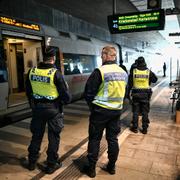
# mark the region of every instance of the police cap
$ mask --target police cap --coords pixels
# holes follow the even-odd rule
[[[56,54],[56,52],[54,48],[49,46],[49,48],[48,46],[45,50],[45,58],[44,59],[45,61],[52,57],[54,57]]]

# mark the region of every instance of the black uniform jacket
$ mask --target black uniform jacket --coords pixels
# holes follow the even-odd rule
[[[85,99],[90,108],[90,110],[93,110],[95,108],[102,112],[112,111],[117,112],[119,111],[115,110],[109,110],[96,105],[92,104],[92,102],[97,94],[100,86],[102,82],[102,79],[100,70],[98,68],[94,70],[87,81],[85,88],[85,92],[84,93]],[[112,64],[116,64],[116,62],[114,61],[108,61],[103,64],[103,65]]]
[[[128,83],[128,90],[129,94],[128,92],[129,95],[131,88],[132,90],[133,84],[133,70],[130,72]],[[158,79],[156,75],[150,70],[149,79],[149,85],[151,85],[151,83],[156,83]],[[135,69],[133,68],[137,68],[139,70],[145,70],[149,69],[145,66],[147,65],[142,65],[144,66],[139,66],[132,68]],[[142,92],[143,91],[144,93],[144,90],[140,91],[142,90],[138,90],[136,91]],[[151,89],[149,92],[151,93]],[[147,91],[148,93],[148,90]]]
[[[30,105],[31,105],[32,100],[35,103],[41,102],[44,103],[54,103],[58,105],[66,104],[70,102],[71,98],[71,97],[68,91],[68,88],[64,80],[64,79],[59,70],[58,69],[55,73],[54,80],[54,84],[56,85],[57,89],[58,92],[60,96],[59,95],[58,99],[53,100],[49,100],[45,98],[43,99],[38,99],[38,100],[33,98],[33,94],[32,87],[30,82],[29,77],[30,70],[29,70],[26,81],[26,94],[28,98]],[[38,66],[39,69],[45,69],[54,68],[54,66],[55,65],[51,64],[40,63]]]

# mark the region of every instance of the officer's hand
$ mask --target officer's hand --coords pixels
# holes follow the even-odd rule
[[[132,104],[132,101],[131,96],[128,96],[127,98],[129,102],[129,104]]]

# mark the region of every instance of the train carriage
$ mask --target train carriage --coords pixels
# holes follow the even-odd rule
[[[74,100],[81,98],[83,94],[84,88],[86,81],[90,74],[96,67],[101,65],[101,59],[100,55],[102,47],[107,45],[111,45],[116,46],[118,51],[118,47],[114,44],[106,42],[101,41],[94,38],[89,38],[78,35],[71,33],[60,32],[51,27],[43,25],[35,24],[28,22],[4,16],[0,16],[0,69],[0,110],[1,114],[11,107],[17,106],[28,102],[25,93],[25,81],[28,71],[31,67],[36,66],[39,62],[43,61],[43,53],[46,46],[53,46],[56,50],[56,67],[60,69],[66,80],[69,86],[70,91]]]
[[[136,48],[132,48],[125,46],[122,47],[114,43],[107,42],[93,38],[87,37],[69,32],[62,32],[57,30],[52,27],[23,20],[13,18],[2,15],[0,15],[0,96],[0,114],[4,113],[11,107],[18,106],[22,104],[27,104],[27,99],[25,93],[25,81],[28,71],[31,67],[36,66],[39,62],[43,61],[43,56],[46,46],[53,46],[56,50],[56,68],[60,69],[66,80],[69,86],[70,92],[74,101],[82,97],[86,81],[93,70],[97,67],[101,65],[101,49],[105,46],[110,45],[115,46],[118,52],[117,62],[120,58],[124,60],[124,64],[129,71],[131,65],[138,56],[144,55],[148,65],[155,64],[156,60],[162,58],[160,55],[155,55],[157,58],[150,58],[151,54],[148,55],[145,51],[140,51]],[[156,73],[161,69],[160,65],[156,65]]]

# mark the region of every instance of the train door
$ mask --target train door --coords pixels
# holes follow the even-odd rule
[[[20,51],[17,51],[19,49],[16,49],[16,58],[17,63],[16,64],[17,72],[18,88],[18,92],[23,92],[25,90],[24,81],[25,81],[24,78],[24,61],[22,49],[22,44],[18,45],[20,46]]]
[[[4,51],[2,37],[0,33],[0,111],[3,110],[5,110],[7,108],[8,98],[8,81],[7,70],[5,58],[4,54],[5,55]]]
[[[31,67],[36,66],[39,62],[43,60],[42,53],[42,39],[38,36],[37,39],[27,39],[22,37],[3,35],[3,41],[4,47],[6,54],[8,73],[9,77],[8,81],[9,83],[9,101],[8,106],[13,106],[28,102],[25,94],[25,82],[27,75],[28,72]]]
[[[11,86],[11,92],[15,92],[19,93],[24,91],[25,86],[24,85],[24,59],[22,49],[22,43],[19,43],[15,44],[9,44],[10,52],[9,57],[10,55],[11,62],[8,63],[11,64],[11,69],[10,67],[12,80],[11,84],[12,84],[14,80],[15,83]],[[13,77],[15,74],[17,78]]]

